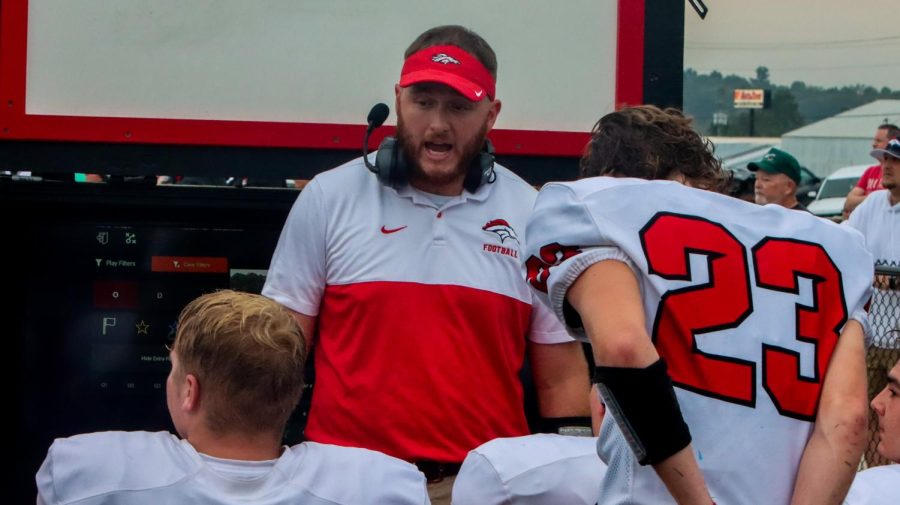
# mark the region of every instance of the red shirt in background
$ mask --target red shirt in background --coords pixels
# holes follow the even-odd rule
[[[866,170],[860,178],[856,186],[864,190],[864,195],[868,195],[874,191],[884,189],[882,185],[882,173],[880,164],[876,164],[866,169]]]

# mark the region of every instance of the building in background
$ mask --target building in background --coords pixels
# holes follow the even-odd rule
[[[860,164],[873,164],[870,154],[873,133],[880,124],[900,122],[900,100],[876,100],[867,104],[841,113],[786,133],[781,137],[781,147],[796,156],[801,163],[819,177],[825,177],[842,167]]]

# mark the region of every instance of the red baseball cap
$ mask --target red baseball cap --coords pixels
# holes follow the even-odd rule
[[[433,82],[448,85],[471,101],[480,101],[486,97],[493,100],[495,95],[495,80],[477,58],[459,47],[451,45],[440,45],[426,48],[415,53],[406,59],[402,68],[399,85],[403,87],[424,82]]]

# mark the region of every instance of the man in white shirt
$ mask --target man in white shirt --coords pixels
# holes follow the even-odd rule
[[[590,388],[583,351],[521,280],[520,266],[525,224],[537,191],[511,171],[495,162],[488,136],[502,108],[496,92],[497,56],[482,36],[462,26],[448,25],[425,30],[407,49],[395,88],[396,136],[383,140],[377,152],[316,175],[301,192],[285,223],[262,293],[293,311],[311,345],[317,379],[304,434],[310,441],[377,450],[415,464],[426,474],[431,501],[449,505],[452,482],[467,452],[490,439],[529,434],[519,372],[528,353],[540,414],[548,424],[589,415],[584,395]]]
[[[167,432],[99,432],[55,440],[36,476],[39,504],[126,505],[175,503],[284,505],[383,504],[428,504],[424,476],[412,465],[377,452],[312,443],[286,447],[280,445],[285,424],[300,397],[306,348],[304,339],[291,314],[275,302],[261,296],[228,290],[200,296],[182,311],[170,353],[172,368],[166,387],[168,409],[180,439]]]
[[[892,139],[884,149],[874,149],[870,154],[882,162],[882,184],[885,189],[874,192],[856,208],[845,223],[860,231],[864,235],[867,247],[873,255],[877,263],[900,266],[900,137]],[[876,287],[895,292],[898,288],[896,280],[882,279]]]
[[[851,214],[845,224],[859,230],[865,238],[866,246],[874,258],[876,265],[900,267],[900,139],[894,137],[883,149],[874,149],[870,154],[881,162],[883,190],[873,191]],[[900,323],[900,275],[876,275],[874,292],[869,313],[873,337],[867,356],[867,365],[869,376],[868,394],[870,399],[884,387],[886,373],[900,357],[900,337],[896,331]],[[869,464],[883,464],[887,462],[874,454],[866,454]],[[869,426],[873,431],[876,424],[874,417],[870,417]]]

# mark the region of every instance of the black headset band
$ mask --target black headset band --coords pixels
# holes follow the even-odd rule
[[[393,137],[385,137],[379,146],[375,162],[375,173],[382,184],[391,187],[395,187],[408,183],[409,179],[409,166],[397,139]],[[496,179],[494,168],[494,147],[490,140],[486,138],[479,154],[471,161],[464,180],[464,188],[471,193],[476,192],[481,185],[493,183]]]

